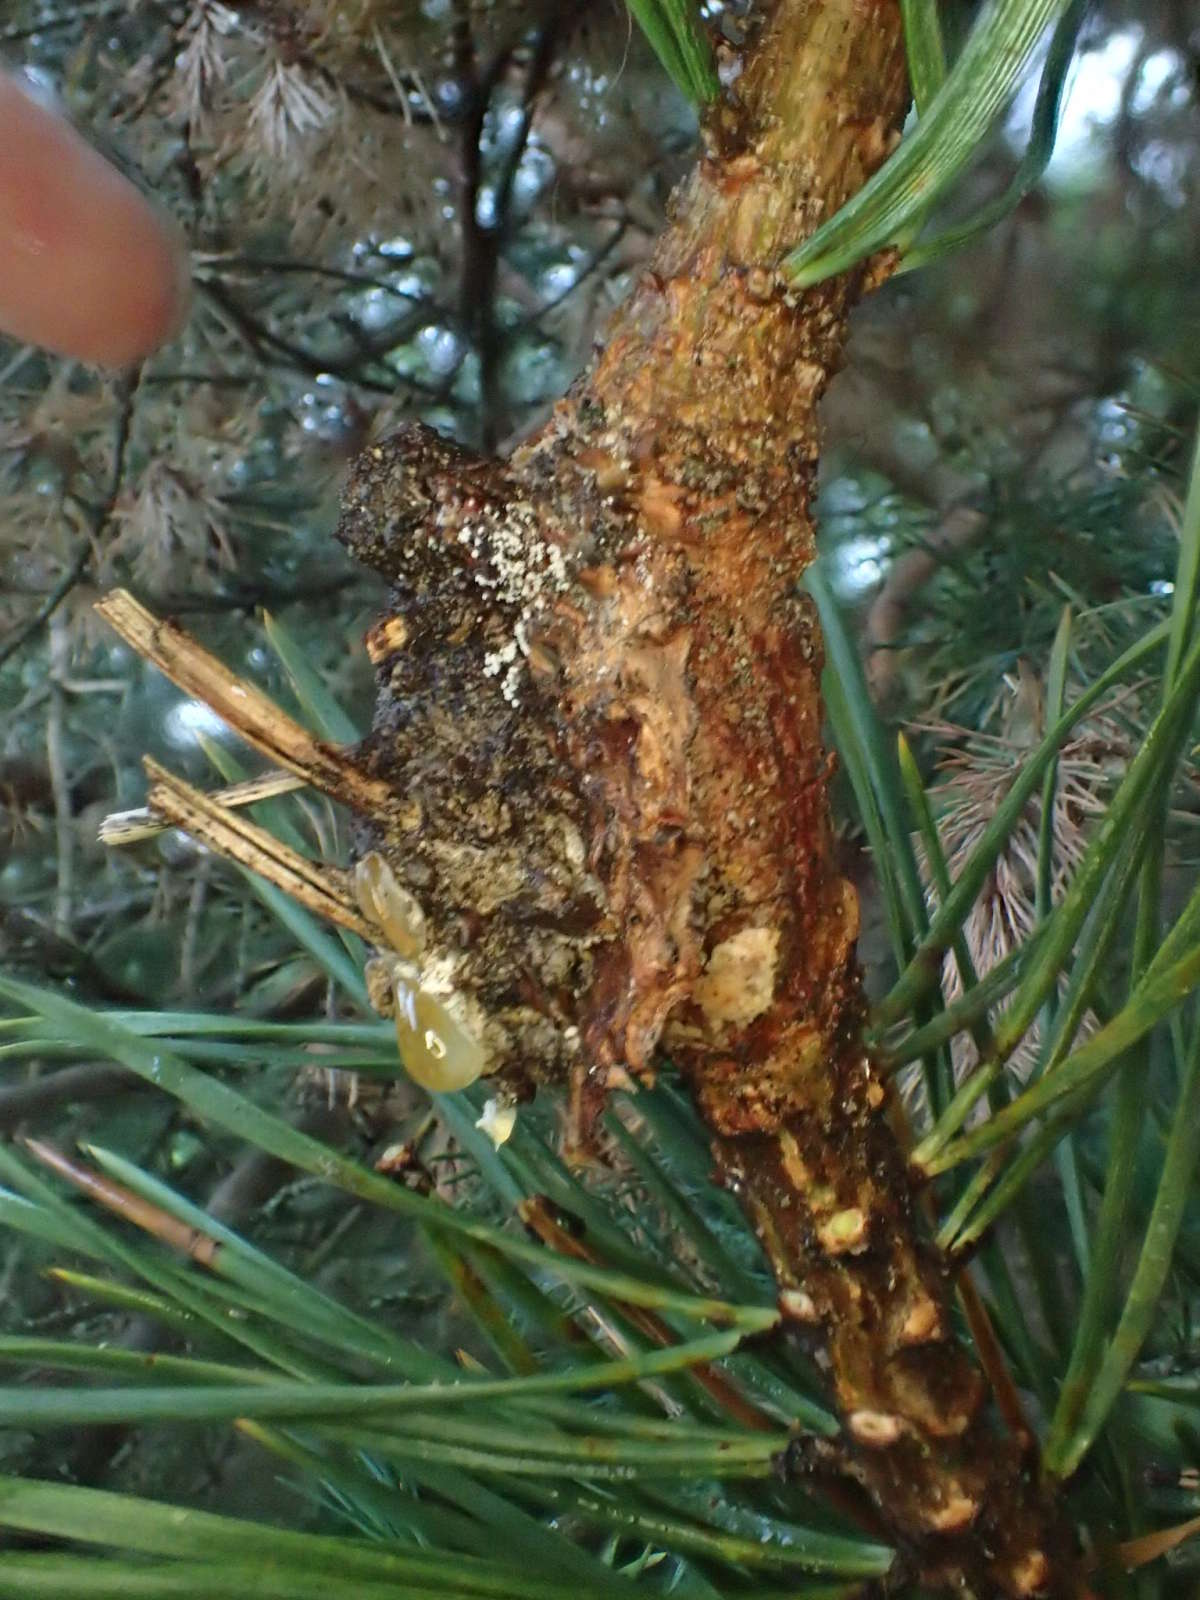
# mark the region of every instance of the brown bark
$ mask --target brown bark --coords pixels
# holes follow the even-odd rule
[[[725,1180],[739,1192],[774,1264],[787,1321],[828,1367],[845,1430],[840,1446],[815,1448],[807,1464],[856,1479],[923,1580],[980,1595],[1081,1594],[1072,1541],[1013,1442],[999,1439],[983,1415],[985,1385],[952,1336],[944,1265],[922,1241],[906,1168],[861,1044],[856,895],[834,864],[821,729],[819,628],[798,583],[814,552],[809,505],[818,450],[816,404],[841,355],[848,307],[864,284],[859,272],[793,295],[774,265],[860,186],[891,148],[908,97],[897,0],[776,0],[726,99],[708,118],[703,159],[675,202],[675,219],[593,365],[540,433],[507,463],[481,461],[416,426],[365,453],[350,480],[338,536],[392,583],[389,611],[367,640],[380,677],[375,726],[355,766],[322,748],[327,780],[370,818],[363,842],[391,867],[394,893],[376,861],[359,904],[377,925],[387,900],[398,935],[397,1002],[425,1081],[436,1072],[440,1028],[510,1086],[569,1082],[572,1139],[583,1144],[609,1086],[653,1078],[655,1051],[664,1044],[691,1084]],[[296,771],[291,752],[264,738],[273,758]]]

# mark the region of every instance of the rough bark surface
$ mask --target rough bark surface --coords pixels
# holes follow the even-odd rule
[[[569,1082],[572,1138],[582,1144],[610,1085],[651,1079],[656,1048],[665,1044],[690,1081],[726,1181],[738,1190],[771,1256],[785,1313],[829,1368],[846,1436],[816,1464],[856,1478],[924,1580],[984,1595],[1079,1594],[1071,1542],[1018,1453],[983,1420],[984,1384],[952,1336],[942,1264],[921,1241],[906,1171],[860,1041],[856,895],[834,866],[821,738],[819,631],[798,583],[814,552],[809,506],[818,451],[816,404],[841,354],[847,308],[863,285],[856,274],[791,295],[774,264],[860,186],[891,148],[908,96],[897,0],[778,0],[705,131],[705,154],[675,202],[674,221],[595,362],[542,432],[506,463],[478,460],[420,427],[408,429],[362,456],[347,493],[338,536],[391,582],[390,610],[367,640],[380,677],[375,728],[363,751],[367,775],[392,795],[372,816],[371,844],[388,862],[419,935],[408,978],[509,1086]]]

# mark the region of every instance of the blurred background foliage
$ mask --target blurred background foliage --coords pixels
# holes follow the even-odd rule
[[[99,817],[140,803],[144,752],[205,783],[224,728],[105,633],[89,615],[95,596],[117,582],[185,624],[238,671],[294,706],[294,687],[261,622],[270,613],[360,727],[369,721],[372,682],[360,641],[380,594],[329,538],[346,463],[367,439],[415,416],[482,450],[505,449],[535,426],[579,369],[661,228],[669,189],[694,155],[696,119],[617,0],[349,0],[344,4],[7,0],[0,26],[1,59],[61,106],[180,222],[192,251],[196,299],[186,329],[137,373],[118,379],[0,341],[0,956],[5,971],[59,983],[88,1005],[191,1009],[279,1022],[346,1017],[353,999],[239,874],[174,834],[123,853],[96,844]],[[952,851],[977,837],[1044,725],[1045,674],[1064,602],[1073,605],[1075,691],[1167,611],[1200,377],[1200,6],[1178,0],[1095,0],[1082,30],[1055,154],[1043,179],[1006,222],[965,250],[891,282],[857,312],[845,369],[830,390],[819,510],[827,581],[856,627],[878,705],[907,730]],[[105,1061],[21,1057],[0,1078],[0,1127],[119,1148],[270,1248],[305,1277],[439,1349],[479,1346],[425,1251],[390,1218],[252,1151]],[[4,1435],[0,1466],[238,1509],[274,1511],[283,1493],[225,1428],[195,1438],[117,1427],[62,1436]],[[318,1041],[305,1054],[240,1049],[239,1087],[295,1124],[369,1158],[427,1131],[423,1099],[402,1085],[340,1075],[345,1053]],[[1060,868],[1069,866],[1157,708],[1157,686],[1131,683],[1077,733],[1053,821]],[[54,1253],[19,1240],[0,1251],[5,1329],[149,1346],[148,1324],[31,1270]],[[1033,925],[1035,852],[1027,840],[994,875],[972,924],[972,955],[985,972]],[[944,220],[970,215],[1008,182],[1027,136],[1035,85],[1028,86],[952,198]],[[1151,1450],[1140,1468],[1168,1514],[1196,1509],[1196,1434],[1162,1464]],[[890,976],[868,861],[847,803],[845,850],[867,897],[865,953],[876,989]],[[1171,811],[1168,883],[1190,886],[1197,796],[1190,767]],[[344,823],[317,801],[290,802],[291,821],[322,854],[345,851]],[[434,1192],[470,1192],[472,1162],[435,1141],[423,1170]],[[1172,1297],[1159,1344],[1196,1353],[1194,1288]],[[750,20],[751,0],[712,0],[703,10],[733,45]],[[976,8],[945,5],[952,32]]]

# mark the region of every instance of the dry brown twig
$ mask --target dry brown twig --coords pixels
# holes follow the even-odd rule
[[[124,848],[157,836],[173,825],[166,817],[148,805],[108,814],[102,821],[98,831],[99,841],[110,848]],[[232,810],[309,787],[304,779],[293,773],[273,771],[217,791],[208,796],[209,800],[224,809]]]
[[[117,589],[96,604],[97,613],[142,657],[158,667],[178,688],[208,705],[239,735],[275,763],[335,799],[366,813],[391,806],[389,786],[371,778],[336,746],[317,740],[256,688],[244,682],[171,621],[158,619],[125,590]]]
[[[354,906],[347,874],[342,870],[314,862],[289,847],[267,831],[167,771],[147,756],[144,764],[151,783],[148,799],[151,811],[165,818],[170,825],[178,827],[218,854],[243,866],[269,881],[311,911],[370,940],[378,936]]]

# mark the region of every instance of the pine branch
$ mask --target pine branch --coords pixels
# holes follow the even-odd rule
[[[922,1238],[908,1173],[862,1047],[856,897],[835,863],[819,734],[821,641],[811,611],[795,594],[813,550],[808,507],[818,449],[815,405],[839,356],[858,275],[822,283],[797,300],[774,273],[782,252],[843,204],[887,154],[906,91],[899,17],[842,0],[821,7],[781,0],[708,131],[714,150],[679,197],[676,218],[593,367],[542,433],[502,467],[412,427],[360,459],[347,494],[339,537],[392,583],[390,612],[367,642],[380,680],[375,732],[337,779],[337,791],[371,817],[407,965],[416,965],[416,1003],[453,1015],[473,1064],[519,1091],[533,1081],[569,1082],[574,1141],[588,1146],[607,1092],[653,1076],[655,1047],[665,1041],[712,1132],[718,1165],[755,1224],[779,1283],[781,1309],[827,1355],[844,1430],[838,1442],[811,1446],[809,1464],[860,1482],[927,1582],[1006,1596],[1083,1593],[1069,1530],[1027,1469],[1020,1440],[1000,1442],[983,1416],[984,1384],[952,1336],[942,1263]],[[428,1069],[415,1021],[401,1052],[419,1082]],[[300,756],[291,766],[323,788],[328,781]]]

